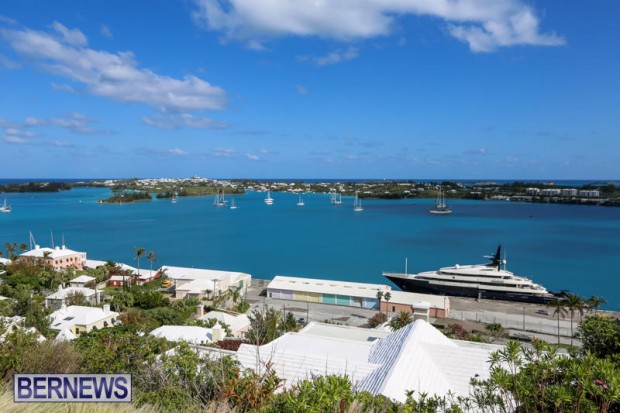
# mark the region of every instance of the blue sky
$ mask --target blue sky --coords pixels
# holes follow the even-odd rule
[[[620,7],[618,1],[446,0],[338,0],[311,2],[301,0],[57,1],[5,0],[0,11],[0,178],[129,177],[189,176],[271,178],[396,178],[619,179],[620,138],[620,32],[616,20]]]

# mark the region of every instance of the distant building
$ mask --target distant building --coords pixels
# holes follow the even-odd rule
[[[208,292],[219,294],[227,290],[237,290],[244,294],[246,289],[251,284],[251,275],[244,273],[214,270],[190,268],[179,267],[163,266],[158,272],[164,272],[166,277],[174,282],[175,288],[175,298],[195,297],[200,299],[208,295]]]
[[[96,307],[74,306],[63,306],[49,316],[51,323],[50,327],[54,330],[60,331],[56,339],[63,340],[70,340],[75,338],[85,332],[89,332],[95,329],[101,329],[113,326],[118,321],[119,313],[110,310],[110,306],[107,304],[102,308]]]
[[[387,285],[350,282],[282,276],[278,275],[269,283],[267,290],[267,297],[276,299],[280,299],[357,307],[373,309],[379,309],[379,301],[377,298],[378,291],[384,293],[392,289]]]
[[[450,301],[449,297],[435,295],[407,292],[392,290],[390,293],[390,300],[386,302],[385,297],[381,302],[381,310],[385,312],[398,313],[403,311],[412,313],[428,321],[427,317],[438,318],[445,318],[449,316],[450,308]]]
[[[405,402],[408,391],[415,390],[414,397],[424,394],[443,396],[451,392],[456,396],[470,396],[470,380],[474,377],[483,380],[490,378],[490,365],[488,361],[492,352],[504,348],[497,345],[451,340],[430,324],[422,320],[418,320],[393,333],[377,330],[312,323],[297,333],[288,333],[267,344],[260,346],[242,344],[237,352],[237,357],[243,368],[248,368],[262,373],[269,367],[282,379],[285,388],[291,388],[301,381],[317,375],[347,375],[357,390],[369,392],[374,395],[382,395],[400,402]]]
[[[9,265],[13,262],[9,259],[0,257],[0,265]]]
[[[545,196],[560,196],[561,194],[561,189],[553,188],[545,188],[540,191],[540,195]]]
[[[57,292],[46,297],[46,308],[50,308],[56,310],[60,309],[62,306],[67,304],[67,299],[75,295],[81,295],[85,298],[83,304],[95,305],[101,303],[103,296],[103,292],[94,290],[89,288],[77,287],[72,287],[64,288],[60,285]]]
[[[526,194],[529,195],[539,195],[541,191],[539,188],[527,188],[526,190]]]
[[[37,334],[37,341],[41,342],[47,340],[33,327],[24,327],[25,317],[19,316],[8,317],[0,316],[0,343],[2,343],[6,340],[7,336],[17,330],[30,334]]]
[[[109,278],[108,282],[108,286],[113,287],[122,287],[124,282],[127,286],[132,284],[132,277],[130,276],[114,275]]]
[[[566,188],[561,190],[561,196],[566,197],[574,197],[578,195],[578,190],[575,188]]]
[[[179,342],[183,341],[195,345],[207,345],[211,343],[219,341],[225,338],[225,331],[217,322],[213,328],[207,328],[195,326],[162,326],[154,330],[150,334],[153,336],[163,338],[169,341],[175,342]]]
[[[73,287],[84,288],[87,284],[91,285],[95,283],[96,279],[96,278],[90,276],[84,275],[82,275],[78,277],[71,280],[70,281],[70,286]]]
[[[198,320],[206,321],[214,319],[221,324],[226,324],[230,329],[232,335],[237,338],[243,338],[246,331],[248,331],[250,327],[250,320],[246,314],[242,314],[219,311],[211,311],[206,314],[202,314],[203,309],[201,305],[199,305],[197,317]]]
[[[597,190],[580,190],[579,192],[579,196],[583,197],[594,198],[600,197],[600,192]]]
[[[40,263],[56,270],[63,270],[69,268],[73,268],[77,270],[82,270],[86,263],[86,252],[79,252],[68,249],[63,245],[62,247],[48,248],[46,247],[42,248],[37,244],[34,249],[21,254],[19,258],[23,260],[27,260],[36,263]]]

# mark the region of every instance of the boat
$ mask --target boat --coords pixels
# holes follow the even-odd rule
[[[341,194],[339,193],[333,193],[331,197],[331,204],[334,205],[342,205],[342,201]]]
[[[356,192],[354,203],[354,210],[355,212],[359,212],[363,211],[361,200]]]
[[[172,196],[171,202],[174,204],[176,204],[178,201],[177,194],[175,191]]]
[[[10,204],[7,204],[7,201],[5,197],[3,205],[0,208],[0,212],[5,213],[10,213],[12,210],[12,208]]]
[[[274,201],[272,197],[271,199],[270,192],[270,190],[268,190],[267,196],[264,200],[265,204],[268,205],[272,205]]]
[[[235,205],[235,200],[236,199],[232,198],[230,209],[235,209],[239,208]]]
[[[296,205],[299,206],[304,206],[305,204],[305,203],[301,195],[300,194],[299,199]]]
[[[218,190],[218,192],[215,197],[214,199],[214,203],[213,205],[217,207],[222,207],[226,205],[227,203],[224,196],[224,190],[222,189],[221,195]]]
[[[525,277],[516,275],[506,269],[506,259],[501,258],[502,247],[500,244],[495,254],[491,256],[484,256],[490,260],[488,264],[466,265],[458,265],[441,268],[435,271],[421,272],[417,274],[385,273],[382,274],[404,291],[443,295],[447,295],[511,301],[515,301],[546,304],[557,296],[549,292],[542,286]]]
[[[445,197],[443,192],[441,188],[440,188],[438,192],[437,200],[436,200],[434,208],[428,211],[432,214],[444,215],[453,213],[451,209],[450,209],[445,201]]]

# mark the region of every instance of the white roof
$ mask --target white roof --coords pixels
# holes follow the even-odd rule
[[[502,346],[486,345],[470,346],[446,337],[439,331],[423,320],[417,321],[392,334],[368,329],[365,333],[347,331],[350,327],[339,330],[340,326],[311,325],[299,333],[288,333],[268,344],[258,347],[246,344],[241,345],[238,352],[238,358],[244,368],[264,369],[267,363],[271,363],[277,375],[284,379],[287,387],[294,385],[298,380],[309,378],[313,375],[338,374],[348,374],[357,390],[365,390],[375,394],[382,394],[401,402],[406,401],[406,391],[425,392],[429,394],[445,395],[449,391],[465,396],[469,394],[469,381],[477,374],[483,379],[489,376],[489,356],[492,351],[498,350]],[[373,340],[373,335],[384,336]],[[334,336],[327,336],[331,330]]]
[[[77,338],[70,330],[69,328],[64,328],[59,332],[55,338],[58,341],[69,341],[73,340]]]
[[[95,294],[97,292],[94,290],[89,288],[79,287],[67,287],[56,292],[46,297],[46,299],[61,299],[61,300],[65,299],[69,296],[78,293],[84,294],[84,297],[89,297]]]
[[[157,271],[165,271],[166,276],[170,279],[179,280],[209,280],[213,283],[213,280],[219,281],[227,278],[228,276],[234,282],[240,279],[250,277],[250,275],[245,273],[225,271],[204,269],[167,266],[163,266]]]
[[[114,275],[109,278],[110,281],[124,281],[122,280],[128,281],[132,278],[128,277],[130,276]]]
[[[444,296],[426,294],[406,292],[394,290],[390,291],[391,297],[389,301],[391,303],[403,304],[408,305],[412,305],[419,302],[429,302],[432,308],[445,309],[446,305],[446,300],[450,299]]]
[[[0,257],[0,264],[7,265],[11,264],[13,262],[9,259]]]
[[[230,313],[219,311],[210,311],[197,319],[202,320],[216,319],[218,322],[227,324],[230,328],[232,332],[235,332],[244,329],[250,325],[250,321],[247,315],[245,314]]]
[[[41,248],[37,246],[34,249],[26,252],[20,255],[22,256],[43,258],[45,251],[50,253],[48,257],[53,259],[57,258],[61,258],[77,254],[85,254],[85,253],[72,250],[65,247],[62,248],[58,247],[54,248],[54,249],[46,247]]]
[[[377,292],[380,291],[384,292],[392,289],[386,285],[329,280],[282,276],[278,275],[268,284],[268,289],[272,289],[298,291],[360,297],[376,299]]]
[[[162,326],[149,333],[156,337],[164,338],[169,341],[185,341],[194,344],[212,343],[212,329],[195,326]]]
[[[52,313],[49,317],[51,320],[51,328],[55,330],[62,330],[66,328],[69,328],[75,324],[87,326],[108,318],[109,317],[118,317],[119,313],[112,311],[105,312],[102,308],[97,307],[75,306],[68,306],[68,307],[60,309]]]
[[[95,268],[106,265],[107,261],[103,261],[97,260],[87,259],[86,262],[85,266],[89,268]]]
[[[357,341],[367,342],[371,342],[388,336],[391,332],[382,330],[362,328],[321,323],[312,322],[298,332],[299,334],[306,335],[310,335],[322,337],[327,337]]]
[[[96,278],[86,275],[82,275],[80,276],[75,278],[70,281],[72,283],[88,283],[96,280]]]

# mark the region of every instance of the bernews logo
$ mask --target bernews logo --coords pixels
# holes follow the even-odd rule
[[[95,402],[99,403],[106,402],[123,403],[132,401],[131,374],[14,374],[14,402],[18,403],[33,402],[39,403],[44,402]]]

